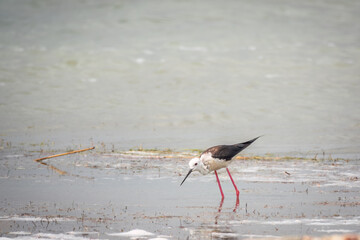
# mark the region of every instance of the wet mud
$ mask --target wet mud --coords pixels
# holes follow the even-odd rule
[[[305,236],[322,236],[352,234],[358,234],[360,227],[360,183],[359,179],[360,165],[358,160],[334,159],[312,159],[259,157],[238,159],[229,168],[240,191],[239,200],[225,170],[219,170],[219,177],[226,197],[222,202],[214,173],[204,176],[197,174],[191,175],[183,185],[179,186],[188,168],[188,162],[194,153],[181,153],[134,151],[115,153],[90,152],[45,160],[46,165],[33,162],[35,158],[46,156],[47,153],[15,153],[6,149],[1,152],[0,171],[0,237],[6,238],[83,239],[114,239],[125,238],[139,239],[223,239],[271,238],[275,237],[298,238]]]

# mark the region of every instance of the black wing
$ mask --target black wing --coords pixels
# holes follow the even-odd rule
[[[232,145],[220,145],[212,147],[204,151],[201,155],[202,155],[206,153],[211,153],[213,158],[223,159],[227,161],[230,160],[236,155],[247,147],[257,139],[260,137],[258,137],[249,141]]]

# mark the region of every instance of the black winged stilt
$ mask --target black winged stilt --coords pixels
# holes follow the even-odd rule
[[[217,170],[222,168],[226,168],[228,174],[231,180],[236,192],[237,198],[239,195],[239,191],[227,167],[233,161],[233,157],[235,156],[251,144],[260,137],[260,136],[246,142],[230,145],[220,145],[211,147],[206,150],[198,157],[191,159],[189,163],[190,169],[189,171],[180,185],[181,186],[190,174],[194,171],[198,171],[204,175],[214,171],[218,184],[222,198],[223,200],[224,196],[218,176]]]

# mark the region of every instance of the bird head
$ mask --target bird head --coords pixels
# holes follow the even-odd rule
[[[181,186],[187,178],[191,173],[191,172],[196,171],[201,171],[201,167],[202,163],[200,159],[201,158],[196,157],[196,158],[191,159],[189,163],[190,170],[189,171],[180,185]]]

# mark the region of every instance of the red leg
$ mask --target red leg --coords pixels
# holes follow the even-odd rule
[[[227,167],[226,169],[227,171],[231,180],[236,191],[237,198],[239,195],[239,191],[230,173]]]
[[[221,186],[218,176],[217,172],[215,171],[217,170],[214,171],[216,176],[217,180],[221,195],[222,195],[222,199],[224,199],[224,196]]]

